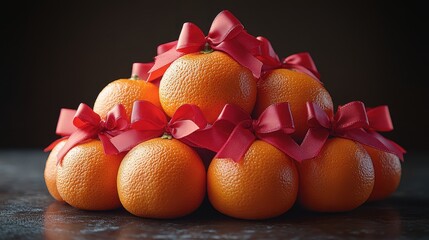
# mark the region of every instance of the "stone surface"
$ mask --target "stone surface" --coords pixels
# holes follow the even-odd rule
[[[146,239],[288,239],[425,239],[429,238],[429,163],[427,154],[408,154],[403,165],[403,176],[400,187],[396,193],[388,199],[377,203],[367,203],[355,210],[347,213],[325,214],[311,213],[295,207],[281,217],[262,221],[246,221],[229,218],[218,213],[206,202],[198,211],[187,217],[174,220],[158,220],[138,218],[123,210],[95,212],[78,210],[66,204],[56,202],[48,193],[43,180],[43,170],[47,154],[40,151],[28,150],[1,150],[0,155],[0,239]]]

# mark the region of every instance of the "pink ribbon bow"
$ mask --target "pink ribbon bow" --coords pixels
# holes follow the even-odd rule
[[[339,107],[335,115],[331,120],[328,116],[317,104],[308,102],[307,105],[309,129],[301,145],[301,150],[305,155],[304,159],[308,159],[317,156],[330,135],[349,139],[396,155],[402,160],[405,150],[395,143],[385,138],[375,131],[380,128],[385,131],[389,131],[393,129],[387,107],[376,108],[368,114],[363,103],[359,101],[355,101]]]
[[[197,146],[199,139],[191,137],[193,133],[206,128],[208,124],[201,111],[197,106],[188,104],[183,105],[177,109],[170,121],[167,121],[167,117],[163,111],[148,101],[135,101],[133,107],[130,129],[116,136],[111,139],[112,144],[121,152],[129,150],[140,143],[156,137],[160,137],[165,133],[169,134],[173,137],[182,141],[192,146]]]
[[[259,78],[262,64],[254,55],[258,50],[260,43],[257,39],[246,32],[243,25],[228,11],[226,10],[219,13],[214,20],[207,37],[204,34],[201,29],[192,23],[184,23],[178,40],[176,41],[161,45],[157,49],[170,49],[165,52],[155,57],[155,63],[153,67],[149,72],[150,74],[148,80],[150,81],[163,75],[163,74],[173,61],[187,54],[201,51],[207,45],[214,50],[225,52],[243,66],[249,69],[255,77]]]
[[[288,155],[295,159],[301,159],[302,155],[296,142],[291,139],[290,134],[294,132],[294,125],[288,102],[270,105],[260,116],[257,120],[253,120],[249,115],[237,106],[226,104],[218,119],[214,124],[212,128],[216,133],[212,139],[213,145],[223,141],[223,146],[212,147],[212,149],[219,148],[216,158],[230,158],[235,161],[239,161],[247,151],[255,139],[260,139],[271,144]]]
[[[128,128],[129,125],[125,109],[121,104],[117,105],[109,111],[106,117],[106,120],[102,120],[100,116],[91,109],[88,105],[81,103],[77,110],[67,109],[61,109],[60,116],[57,125],[56,133],[59,135],[64,137],[55,141],[44,150],[47,151],[51,151],[61,140],[68,139],[66,143],[59,152],[57,156],[59,164],[61,164],[63,158],[69,150],[78,144],[89,139],[94,139],[98,137],[101,141],[103,145],[103,148],[106,154],[117,154],[118,150],[113,146],[110,140],[112,137],[117,135]]]
[[[257,56],[259,60],[263,62],[262,70],[265,71],[281,68],[290,69],[305,73],[321,83],[320,79],[320,75],[314,62],[312,58],[308,52],[304,52],[291,55],[285,58],[281,61],[276,53],[273,48],[270,42],[264,37],[258,36],[257,38],[261,43],[259,55]]]

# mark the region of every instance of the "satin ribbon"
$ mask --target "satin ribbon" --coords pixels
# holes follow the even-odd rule
[[[135,101],[133,107],[130,129],[110,139],[112,143],[119,152],[121,152],[129,150],[140,143],[156,137],[161,137],[165,133],[192,146],[198,146],[198,142],[202,139],[192,137],[193,133],[207,128],[208,124],[201,111],[197,106],[188,104],[183,105],[177,109],[170,121],[168,121],[164,112],[153,104],[147,101]]]
[[[319,82],[322,83],[320,80],[320,75],[314,62],[312,58],[308,52],[304,52],[291,55],[281,60],[279,58],[268,39],[267,39],[258,35],[257,39],[261,42],[260,50],[257,58],[264,64],[262,68],[263,72],[271,70],[282,68],[294,70],[304,73],[310,76]]]
[[[304,159],[312,158],[318,155],[329,136],[346,138],[378,149],[386,152],[393,153],[403,160],[404,149],[392,141],[385,138],[375,131],[379,130],[388,131],[393,129],[388,110],[386,106],[370,110],[368,115],[363,103],[359,101],[355,101],[339,107],[334,117],[331,120],[328,116],[317,104],[308,102],[307,104],[308,120],[309,129],[301,145],[301,150],[305,156]]]
[[[87,140],[99,138],[103,145],[104,152],[107,154],[117,154],[118,150],[113,145],[110,140],[112,137],[117,135],[128,128],[129,126],[125,109],[121,104],[117,105],[107,113],[106,120],[102,120],[100,116],[91,109],[90,107],[83,103],[81,103],[77,110],[67,109],[61,109],[60,116],[57,125],[56,133],[64,137],[55,141],[46,148],[45,151],[50,151],[62,140],[67,139],[66,144],[62,147],[57,156],[58,163],[60,163],[69,150],[78,144]]]
[[[288,103],[280,103],[271,105],[262,113],[258,119],[254,120],[244,111],[240,108],[234,105],[227,104],[224,108],[219,117],[213,125],[212,130],[216,132],[217,141],[212,141],[216,144],[219,142],[225,142],[218,151],[216,158],[230,158],[237,162],[244,156],[253,142],[257,139],[268,142],[294,159],[302,160],[302,156],[299,147],[296,143],[289,135],[294,132],[294,126],[292,117]]]
[[[211,49],[224,52],[230,56],[243,66],[249,69],[257,79],[259,78],[262,66],[262,63],[254,56],[258,51],[260,43],[257,39],[246,32],[243,25],[230,12],[225,10],[219,13],[214,20],[206,38],[201,29],[192,23],[184,23],[178,40],[158,46],[158,50],[163,49],[170,49],[165,52],[155,57],[155,63],[153,67],[149,72],[148,82],[156,79],[163,75],[163,74],[173,61],[187,54],[201,51],[208,45]]]

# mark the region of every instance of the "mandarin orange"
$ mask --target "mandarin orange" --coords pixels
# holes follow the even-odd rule
[[[260,140],[256,140],[250,147],[243,158],[239,162],[235,162],[231,159],[219,158],[214,158],[210,164],[207,175],[208,196],[211,203],[215,209],[224,214],[233,217],[243,219],[263,219],[270,218],[281,215],[290,209],[295,202],[297,197],[299,176],[294,161],[282,152],[270,144]]]
[[[158,88],[154,83],[138,79],[118,79],[108,84],[98,95],[94,104],[93,111],[99,114],[103,120],[109,111],[117,104],[122,104],[126,111],[127,116],[130,118],[133,104],[136,100],[145,100],[150,102],[159,107],[161,107],[159,100]]]
[[[164,74],[160,82],[159,93],[160,101],[165,113],[171,117],[178,108],[184,104],[194,104],[200,107],[206,118],[210,122],[214,122],[226,103],[234,104],[251,114],[255,103],[257,91],[256,80],[251,71],[241,65],[225,53],[218,51],[204,53],[193,53],[183,56],[172,63]]]
[[[128,152],[124,158],[120,166],[117,179],[117,186],[120,200],[125,209],[131,213],[137,216],[149,218],[160,218],[160,219],[181,217],[191,213],[198,208],[204,199],[206,186],[206,172],[202,161],[196,152],[190,147],[176,139],[169,139],[155,138],[139,144]]]
[[[291,112],[293,117],[296,131],[293,135],[296,140],[301,141],[304,137],[308,129],[307,120],[307,115],[306,102],[310,101],[315,103],[321,107],[330,117],[333,116],[333,103],[330,95],[326,89],[318,82],[307,74],[293,70],[283,69],[275,69],[263,75],[258,82],[258,94],[254,112],[255,117],[257,117],[269,106],[275,103],[288,102],[290,105]]]
[[[368,200],[374,185],[374,169],[369,155],[361,145],[351,140],[340,138],[328,139],[318,156],[314,158],[305,160],[297,164],[300,178],[299,197],[298,197],[300,205],[309,210],[324,212],[336,212],[349,211],[358,207]]]
[[[67,203],[74,207],[85,210],[108,210],[117,208],[121,206],[117,190],[116,183],[118,169],[124,154],[112,155],[105,155],[101,141],[97,140],[90,140],[72,148],[64,157],[61,164],[58,165],[57,172],[57,188],[60,195]]]
[[[52,197],[58,201],[63,201],[63,200],[58,191],[57,186],[57,179],[56,181],[57,173],[57,155],[60,150],[65,144],[66,140],[62,140],[64,141],[59,142],[52,150],[49,155],[46,162],[44,173],[44,178],[48,191],[51,195]]]
[[[400,183],[401,175],[401,164],[400,160],[396,155],[386,152],[364,145],[365,150],[366,150],[371,158],[374,167],[375,179],[374,187],[371,194],[369,198],[370,201],[381,200],[386,198],[396,191]]]

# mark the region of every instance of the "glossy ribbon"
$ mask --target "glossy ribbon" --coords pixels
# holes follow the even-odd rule
[[[117,135],[128,128],[129,126],[125,109],[122,105],[117,105],[109,111],[106,117],[106,120],[102,120],[98,114],[93,111],[90,107],[83,103],[81,103],[77,110],[67,109],[61,109],[59,120],[57,126],[56,133],[64,137],[55,141],[44,150],[47,151],[51,150],[62,140],[67,139],[66,144],[62,147],[57,156],[59,164],[68,151],[76,145],[89,139],[94,139],[98,137],[101,141],[106,154],[118,154],[117,150],[110,141],[112,137]]]
[[[119,152],[121,152],[129,150],[140,143],[156,137],[160,137],[165,133],[192,146],[198,146],[199,138],[194,138],[192,135],[193,133],[207,128],[208,124],[201,111],[197,106],[187,104],[183,105],[177,109],[170,121],[167,121],[167,117],[163,111],[148,101],[135,101],[133,107],[130,129],[110,139],[112,143]]]
[[[230,12],[225,10],[219,13],[214,20],[206,38],[201,29],[192,23],[184,23],[178,40],[173,42],[167,43],[159,46],[157,50],[168,50],[163,53],[155,57],[155,63],[153,67],[149,72],[149,81],[160,78],[173,61],[186,54],[202,51],[207,44],[211,49],[224,52],[230,56],[243,66],[249,69],[255,77],[259,78],[262,66],[262,63],[254,56],[258,51],[260,43],[257,39],[246,32],[243,25]]]
[[[263,71],[266,71],[281,68],[290,69],[305,73],[321,83],[320,79],[320,75],[314,62],[312,58],[308,52],[304,52],[291,55],[285,58],[281,61],[276,53],[273,48],[270,42],[264,37],[258,36],[257,38],[261,43],[260,49],[259,53],[257,57],[264,64],[262,68]]]
[[[240,108],[236,106],[228,104],[225,106],[218,119],[214,124],[212,128],[217,132],[217,136],[224,144],[217,153],[216,158],[230,158],[238,162],[245,154],[253,142],[257,139],[268,142],[294,159],[302,160],[302,156],[299,147],[296,143],[289,135],[294,132],[294,126],[292,117],[288,103],[281,103],[271,105],[262,113],[258,119],[254,120],[245,112]]]
[[[305,156],[304,159],[312,158],[318,155],[329,136],[333,136],[345,138],[397,155],[403,161],[404,149],[392,141],[385,138],[375,131],[379,129],[385,131],[389,131],[393,129],[387,107],[384,106],[380,108],[374,109],[368,115],[363,102],[355,101],[339,107],[334,117],[331,120],[326,113],[315,103],[307,103],[308,121],[309,129],[301,145],[301,150]]]

